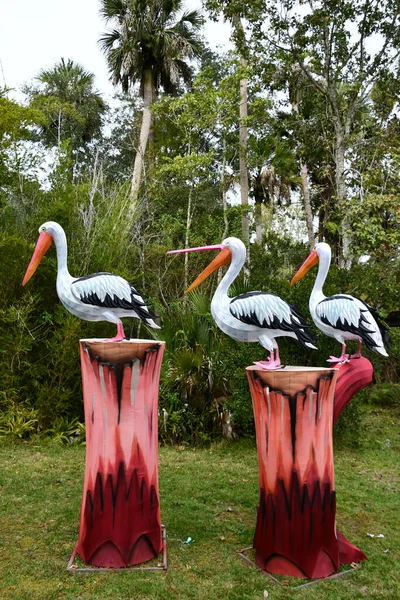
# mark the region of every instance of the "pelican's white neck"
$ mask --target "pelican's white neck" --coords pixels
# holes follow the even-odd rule
[[[323,286],[325,282],[329,269],[331,261],[331,251],[329,246],[325,243],[321,243],[316,245],[316,250],[319,258],[318,271],[317,275],[310,298],[309,307],[310,305],[310,310],[316,306],[319,302],[325,298],[323,291]]]
[[[67,241],[65,233],[62,227],[58,223],[52,222],[47,223],[47,231],[52,235],[54,243],[56,248],[58,269],[58,275],[66,275],[70,276],[68,271],[67,260]]]
[[[229,267],[217,288],[212,300],[212,304],[218,303],[220,305],[229,303],[230,297],[229,299],[228,292],[229,288],[238,275],[244,264],[246,259],[246,249],[244,245],[240,240],[236,240],[237,243],[229,245],[229,250],[231,251],[232,257]]]

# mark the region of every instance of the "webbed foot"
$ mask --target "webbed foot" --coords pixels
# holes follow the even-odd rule
[[[338,357],[330,356],[327,360],[328,363],[337,363],[342,364],[348,362],[349,362],[350,358],[349,355],[343,355],[345,356]]]
[[[280,361],[270,360],[266,361],[260,361],[254,362],[255,365],[260,368],[264,370],[274,370],[279,368],[282,366]]]
[[[117,342],[122,341],[126,339],[125,336],[121,336],[117,335],[116,336],[112,338],[107,338],[103,340],[106,342]]]

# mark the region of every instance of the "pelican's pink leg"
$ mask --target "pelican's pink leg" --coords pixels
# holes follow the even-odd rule
[[[125,339],[125,336],[122,322],[121,321],[117,323],[117,334],[115,337],[111,338],[105,339],[106,342],[114,342],[121,341]]]
[[[343,343],[342,346],[342,352],[340,357],[339,358],[332,356],[331,355],[329,359],[327,359],[327,362],[332,363],[341,363],[348,362],[349,360],[349,358],[347,354],[346,353],[346,344]]]
[[[350,356],[350,358],[361,358],[362,356],[361,352],[362,346],[362,340],[358,340],[358,348],[356,353]]]
[[[273,349],[270,353],[269,359],[266,361],[260,361],[253,363],[257,366],[265,370],[272,370],[280,367],[281,364],[279,354],[279,349],[275,349],[275,352]]]
[[[274,352],[273,349],[270,353],[269,357],[267,361],[258,361],[254,363],[254,364],[262,369],[269,369],[273,367],[269,366],[274,363]]]
[[[279,352],[279,348],[276,348],[275,351],[275,366],[276,368],[280,366],[281,366],[281,362]]]

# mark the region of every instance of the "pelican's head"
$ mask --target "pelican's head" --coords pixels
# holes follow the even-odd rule
[[[243,264],[246,257],[246,247],[240,239],[233,237],[225,238],[222,243],[216,245],[170,251],[166,253],[169,254],[213,250],[220,250],[220,251],[216,258],[211,262],[188,288],[185,293],[188,293],[197,287],[209,276],[216,270],[232,260],[243,260]]]
[[[314,266],[319,263],[321,259],[327,259],[330,263],[331,255],[331,250],[329,245],[325,242],[321,242],[316,244],[316,245],[302,265],[295,274],[292,279],[290,285],[294,285],[296,283],[305,276],[308,271]]]
[[[40,236],[41,233],[46,233],[50,234],[53,238],[59,234],[59,233],[64,231],[62,227],[56,222],[52,221],[47,221],[40,226],[38,230]]]
[[[34,274],[44,255],[50,247],[52,243],[54,234],[61,228],[56,222],[49,221],[42,224],[39,228],[39,237],[32,257],[25,274],[22,285],[25,285]]]
[[[243,242],[239,238],[233,237],[228,237],[222,241],[221,245],[227,248],[231,251],[232,259],[237,257],[242,259],[246,259],[246,248]]]

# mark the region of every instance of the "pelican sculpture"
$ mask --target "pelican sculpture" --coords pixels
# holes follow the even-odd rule
[[[246,248],[240,239],[233,237],[229,237],[220,244],[208,246],[169,251],[167,254],[213,250],[220,250],[219,254],[197,278],[185,292],[190,292],[221,266],[230,262],[229,267],[217,288],[211,303],[211,312],[214,319],[220,329],[229,336],[237,341],[248,342],[258,342],[270,352],[268,361],[260,361],[256,363],[259,367],[272,370],[280,367],[281,363],[276,338],[284,336],[297,339],[303,346],[315,349],[307,325],[298,311],[292,306],[275,294],[259,291],[247,292],[232,298],[227,295],[230,286],[236,278],[244,265],[246,258]]]
[[[298,281],[314,266],[318,264],[318,271],[309,302],[309,309],[314,323],[323,333],[335,339],[342,344],[342,351],[340,357],[331,356],[327,362],[336,363],[346,362],[351,358],[360,358],[363,341],[370,350],[378,351],[382,356],[388,356],[383,343],[390,341],[389,335],[374,309],[358,298],[345,294],[340,294],[326,297],[323,292],[323,288],[329,269],[331,261],[331,247],[326,243],[322,242],[317,244],[303,264],[292,278],[291,285],[293,285]],[[346,353],[346,343],[350,340],[358,340],[358,351],[349,357]]]
[[[156,315],[149,310],[141,295],[133,286],[120,276],[105,272],[93,274],[78,278],[72,277],[69,273],[67,263],[67,242],[64,230],[58,223],[50,221],[41,225],[39,229],[39,237],[32,257],[23,280],[22,285],[26,284],[35,272],[42,258],[54,240],[56,248],[58,269],[56,285],[57,293],[61,302],[68,311],[81,319],[89,321],[108,321],[117,325],[117,336],[106,341],[122,341],[125,337],[121,317],[128,317],[139,318],[148,326],[158,329],[160,327],[153,321]]]

